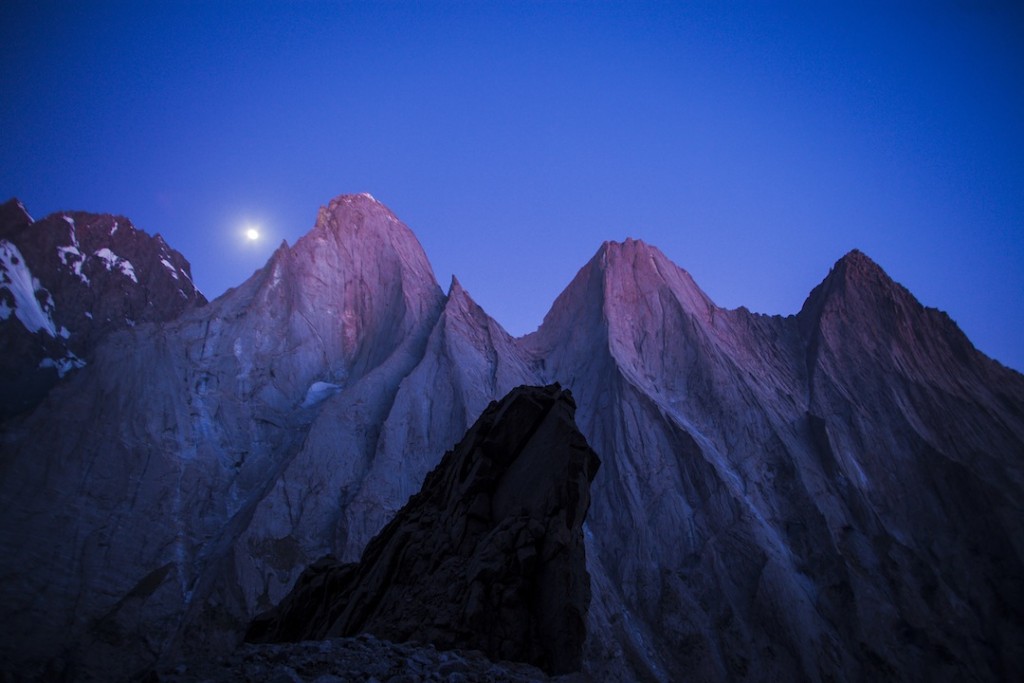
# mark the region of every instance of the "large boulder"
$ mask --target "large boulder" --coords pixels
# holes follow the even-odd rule
[[[589,487],[600,461],[574,424],[575,402],[558,384],[545,387],[520,386],[499,402],[492,402],[462,440],[427,477],[422,488],[367,547],[359,563],[342,564],[330,558],[321,559],[300,576],[293,590],[276,608],[255,619],[247,638],[255,642],[308,640],[367,632],[393,641],[423,641],[445,649],[478,649],[497,659],[527,662],[555,675],[580,669],[590,589],[585,557],[582,525],[590,503]]]

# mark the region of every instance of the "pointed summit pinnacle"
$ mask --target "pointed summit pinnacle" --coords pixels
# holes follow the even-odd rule
[[[834,270],[841,271],[846,277],[856,279],[866,277],[890,279],[883,269],[869,257],[864,253],[858,249],[852,249],[837,261],[834,266]]]
[[[887,300],[900,299],[913,299],[912,295],[903,287],[892,279],[878,264],[858,249],[853,249],[838,260],[823,281],[811,294],[809,299],[814,297],[816,292],[827,293],[831,296],[841,295],[845,297],[853,296],[859,299],[868,296]]]

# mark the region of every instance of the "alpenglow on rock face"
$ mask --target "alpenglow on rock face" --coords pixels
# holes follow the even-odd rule
[[[192,283],[189,263],[182,255],[168,246],[159,235],[152,237],[137,229],[125,217],[77,212],[56,213],[34,222],[17,199],[11,199],[0,207],[0,418],[32,408],[57,380],[90,361],[97,342],[111,332],[143,323],[169,320],[207,301]]]
[[[574,423],[575,406],[569,393],[554,385],[547,387],[520,387],[486,409],[462,440],[425,479],[423,486],[367,546],[359,563],[340,564],[327,556],[308,568],[278,607],[255,620],[246,639],[255,642],[295,641],[369,633],[396,642],[413,641],[429,643],[443,649],[481,650],[496,660],[528,662],[554,675],[580,670],[590,589],[586,566],[582,527],[590,502],[589,488],[600,462]]]
[[[584,533],[592,592],[582,664],[585,674],[600,680],[1001,680],[1024,669],[1024,511],[1024,377],[980,354],[946,315],[923,306],[864,255],[854,251],[842,258],[794,316],[768,316],[718,308],[683,270],[643,242],[605,243],[559,296],[537,333],[514,340],[454,281],[445,295],[415,237],[390,211],[367,195],[332,199],[307,236],[278,250],[263,269],[236,289],[169,322],[126,329],[99,342],[92,362],[65,378],[38,409],[0,424],[0,668],[30,679],[115,680],[236,647],[253,618],[279,604],[308,566],[328,554],[353,563],[487,405],[519,385],[562,383],[575,396],[579,429],[601,458]]]

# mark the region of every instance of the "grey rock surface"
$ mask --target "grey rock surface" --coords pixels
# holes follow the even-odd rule
[[[440,648],[481,650],[496,660],[525,661],[553,674],[579,671],[590,595],[582,528],[590,502],[589,488],[600,462],[574,423],[575,404],[568,392],[555,385],[547,387],[519,386],[500,401],[491,403],[460,442],[426,478],[422,488],[368,544],[359,563],[342,564],[326,556],[302,573],[293,589],[277,607],[255,619],[246,636],[251,642],[288,642],[368,632],[389,640],[428,642]]]
[[[305,567],[327,554],[353,562],[485,406],[517,385],[560,383],[573,391],[580,430],[602,458],[584,531],[592,592],[583,669],[601,680],[1001,680],[1024,668],[1024,509],[1024,378],[977,352],[948,316],[920,304],[861,253],[842,258],[794,317],[767,316],[719,308],[655,248],[636,241],[605,244],[562,293],[536,334],[513,340],[455,283],[446,297],[413,235],[385,207],[362,195],[339,197],[322,210],[313,230],[235,290],[168,323],[145,324],[113,333],[98,344],[93,362],[66,377],[36,411],[0,424],[0,668],[28,679],[115,680],[206,653],[231,653],[252,617],[281,601]]]

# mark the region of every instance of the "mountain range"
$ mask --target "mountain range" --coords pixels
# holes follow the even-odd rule
[[[771,316],[717,307],[684,270],[642,241],[606,242],[559,296],[536,333],[513,339],[454,279],[445,293],[413,233],[386,207],[366,194],[339,196],[320,209],[313,229],[292,246],[282,244],[252,278],[209,303],[193,288],[185,258],[117,218],[71,213],[32,222],[16,200],[3,205],[0,343],[4,344],[4,420],[0,425],[0,662],[3,670],[30,679],[112,680],[237,647],[253,618],[279,604],[305,569],[326,554],[353,563],[488,405],[520,385],[560,384],[573,392],[579,429],[601,460],[583,533],[591,592],[582,657],[583,673],[596,680],[1007,680],[1024,665],[1024,377],[979,353],[948,315],[922,305],[865,255],[854,250],[839,260],[794,316]],[[44,382],[20,377],[50,371]]]

